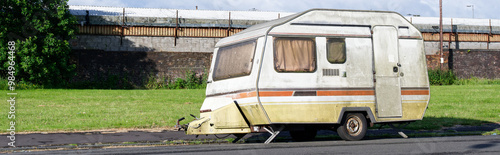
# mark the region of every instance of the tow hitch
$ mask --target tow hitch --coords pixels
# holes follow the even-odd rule
[[[177,130],[178,131],[182,130],[181,129],[185,131],[187,128],[187,124],[185,125],[180,125],[180,121],[182,121],[186,118],[185,117],[181,117],[183,118],[178,119],[176,123],[175,127]]]
[[[175,127],[177,130],[178,131],[182,130],[186,131],[188,127],[189,123],[187,124],[185,124],[181,125],[180,122],[186,119],[184,118],[186,117],[181,117],[183,118],[178,119],[176,123]],[[191,114],[189,115],[191,116],[195,119],[193,120],[197,120],[200,119],[195,116],[196,115]]]

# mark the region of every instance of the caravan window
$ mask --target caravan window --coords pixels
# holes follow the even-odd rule
[[[346,59],[346,50],[345,39],[343,38],[332,38],[327,40],[327,60],[331,63],[345,63]]]
[[[274,62],[276,71],[281,72],[314,72],[316,68],[315,42],[313,38],[286,38],[275,38],[274,43],[274,58],[275,56]]]
[[[256,44],[256,40],[251,40],[253,41],[248,41],[240,43],[219,48],[216,59],[213,77],[214,80],[220,80],[229,78],[242,76],[249,75],[251,71],[252,67],[255,48]]]

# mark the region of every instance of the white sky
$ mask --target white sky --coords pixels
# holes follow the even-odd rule
[[[272,11],[299,12],[314,8],[344,9],[365,10],[374,10],[395,11],[405,16],[409,14],[416,14],[425,17],[439,17],[439,0],[69,0],[69,5],[81,5],[102,6],[125,7],[152,8],[181,9],[194,9],[197,5],[199,9],[208,10],[236,10],[245,11],[253,9],[264,11]],[[472,18],[473,11],[471,7],[467,7],[467,5],[474,5],[474,18],[500,19],[500,0],[443,0],[443,17],[460,18]]]

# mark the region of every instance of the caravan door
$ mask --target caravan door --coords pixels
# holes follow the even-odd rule
[[[374,64],[375,92],[377,113],[378,117],[402,117],[401,90],[399,72],[400,63],[399,62],[398,31],[396,27],[392,26],[375,26],[373,29],[373,34],[372,38],[373,40]]]

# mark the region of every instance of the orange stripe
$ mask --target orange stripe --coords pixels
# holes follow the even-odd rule
[[[401,95],[429,95],[429,90],[402,90],[401,93]]]
[[[317,96],[343,96],[360,95],[374,95],[374,91],[372,90],[357,90],[343,91],[340,90],[336,91],[317,91]]]
[[[357,96],[375,95],[375,91],[373,90],[334,90],[332,91],[317,91],[317,96],[354,96],[359,95]],[[294,91],[260,91],[258,96],[264,97],[285,96],[293,96]],[[429,90],[402,90],[400,95],[429,95]],[[233,95],[233,99],[239,99],[244,98],[255,97],[257,96],[255,91],[251,91],[253,92],[249,92],[239,93],[234,96]]]
[[[260,91],[259,94],[260,97],[265,97],[280,96],[292,96],[294,91]]]
[[[294,91],[260,91],[259,94],[259,96],[264,97],[283,96],[292,96]],[[253,92],[248,92],[240,93],[233,97],[233,99],[239,99],[244,98],[255,97],[257,96],[255,91],[251,91]]]
[[[250,92],[239,93],[235,98],[235,99],[246,98],[251,97],[255,97],[256,96],[256,92],[254,91]]]

